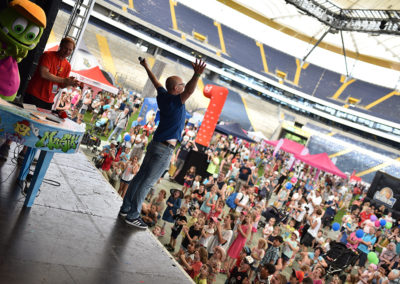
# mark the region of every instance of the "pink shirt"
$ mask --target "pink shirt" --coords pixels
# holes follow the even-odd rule
[[[360,241],[360,239],[356,237],[356,233],[354,232],[350,234],[349,238],[353,244],[349,242],[347,242],[346,246],[351,249],[356,250],[358,245]]]

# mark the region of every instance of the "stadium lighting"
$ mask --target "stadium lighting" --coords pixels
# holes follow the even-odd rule
[[[329,0],[284,0],[289,4],[293,5],[307,14],[316,18],[321,22],[335,30],[349,31],[362,32],[376,34],[385,34],[400,35],[400,10],[381,10],[359,9],[343,9],[330,2]]]

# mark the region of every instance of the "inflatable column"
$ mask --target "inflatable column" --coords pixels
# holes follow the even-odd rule
[[[228,94],[228,89],[220,86],[213,85],[207,84],[204,88],[203,92],[204,96],[210,99],[210,103],[206,112],[200,128],[196,137],[195,142],[206,147],[208,147],[213,134],[220,115],[222,111],[225,102]]]

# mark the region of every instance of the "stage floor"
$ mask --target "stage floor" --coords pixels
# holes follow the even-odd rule
[[[122,200],[110,185],[87,159],[83,152],[71,155],[55,154],[45,178],[59,182],[61,186],[57,187],[49,184],[43,184],[32,208],[26,208],[22,206],[25,199],[15,182],[19,169],[11,162],[11,158],[0,166],[1,181],[0,186],[0,283],[14,284],[19,283],[29,284],[44,283],[80,283],[84,284],[99,283],[192,283],[191,279],[172,258],[157,239],[148,230],[144,231],[132,228],[124,223],[117,215]]]

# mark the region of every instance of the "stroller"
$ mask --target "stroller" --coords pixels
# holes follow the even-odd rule
[[[100,139],[94,132],[93,128],[88,129],[83,136],[81,143],[82,145],[86,145],[88,148],[91,147],[92,147],[92,153],[96,153],[98,152],[98,148],[101,144],[101,140]]]
[[[347,248],[345,244],[338,242],[332,241],[330,244],[330,250],[323,256],[325,260],[328,265],[327,274],[332,275],[338,274],[342,271],[346,269],[346,268],[355,264],[359,257],[358,253],[349,248]]]
[[[269,219],[273,217],[275,218],[276,222],[275,224],[277,225],[280,223],[284,223],[284,224],[288,221],[289,213],[284,209],[279,210],[275,207],[274,206],[270,206],[264,211],[263,211],[261,215],[265,218],[265,222],[260,220],[258,227],[264,227],[267,222],[268,224]]]

